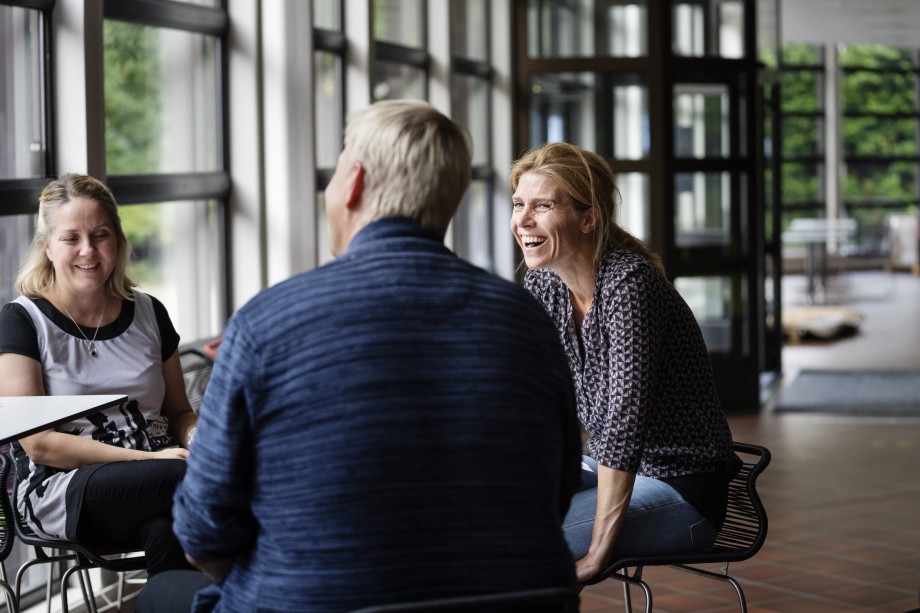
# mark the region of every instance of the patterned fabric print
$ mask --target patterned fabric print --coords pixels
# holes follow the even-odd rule
[[[606,466],[655,478],[668,478],[720,470],[734,461],[731,434],[715,393],[710,360],[696,319],[674,287],[642,256],[627,251],[608,250],[599,268],[592,305],[583,320],[581,343],[576,332],[569,292],[559,277],[550,270],[528,271],[524,285],[544,305],[559,329],[576,385],[579,417],[590,435],[588,445],[592,457]]]

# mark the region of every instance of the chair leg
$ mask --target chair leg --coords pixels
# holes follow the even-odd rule
[[[69,579],[75,572],[80,583],[81,590],[87,609],[90,613],[97,613],[95,601],[95,597],[90,577],[87,569],[78,565],[74,565],[66,569],[63,574],[61,580],[61,600],[62,604],[61,613],[69,613],[69,606],[67,592]]]
[[[610,576],[623,582],[625,609],[627,613],[632,613],[632,608],[630,588],[631,585],[637,585],[643,590],[646,600],[646,605],[645,609],[646,613],[651,613],[653,608],[651,590],[647,583],[641,579],[643,567],[637,567],[632,575],[629,574],[628,568],[623,568],[621,573],[615,573]]]
[[[18,608],[14,590],[8,583],[4,564],[0,561],[0,588],[4,593],[9,613],[18,613]]]
[[[724,573],[717,573],[687,565],[673,565],[674,568],[700,576],[726,582],[730,584],[734,589],[738,598],[741,613],[747,613],[746,599],[742,588],[739,582],[727,574],[727,566],[723,566]]]

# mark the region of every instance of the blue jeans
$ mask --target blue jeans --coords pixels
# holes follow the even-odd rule
[[[704,552],[712,545],[717,533],[711,523],[707,520],[671,486],[657,479],[637,475],[628,510],[617,539],[612,549],[610,559],[618,559],[635,556],[663,555]],[[563,523],[565,537],[575,560],[583,558],[587,553],[590,545],[597,502],[597,462],[585,455],[582,460],[583,488],[574,495]]]

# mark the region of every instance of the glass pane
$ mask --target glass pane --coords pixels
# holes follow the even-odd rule
[[[488,7],[485,0],[450,0],[451,52],[456,55],[476,60],[487,61],[489,57],[489,22],[487,13]]]
[[[788,66],[801,65],[811,66],[823,64],[823,46],[799,43],[800,44],[791,44],[787,43],[782,45],[781,50],[781,58],[783,63]]]
[[[723,0],[716,4],[704,4],[698,0],[694,2],[679,2],[674,5],[673,18],[673,34],[672,47],[674,54],[680,56],[701,57],[705,55],[715,55],[726,58],[742,58],[744,54],[744,3],[740,0]],[[707,9],[715,11],[715,19],[711,24],[715,31],[711,32],[707,28]],[[708,40],[707,35],[714,39]]]
[[[843,197],[845,201],[861,201],[865,203],[893,203],[899,201],[915,201],[917,191],[917,168],[914,162],[883,162],[876,163],[850,163],[846,165],[843,186]]]
[[[648,91],[646,85],[631,84],[627,85],[613,85],[613,113],[614,145],[613,156],[618,159],[631,160],[642,159],[648,157],[650,146],[650,140],[648,110]]]
[[[454,120],[468,128],[472,141],[473,157],[472,162],[474,166],[485,165],[489,164],[490,159],[489,150],[490,143],[489,134],[489,98],[490,84],[487,80],[477,77],[455,74],[451,91],[451,107]]]
[[[673,19],[673,35],[672,48],[675,55],[701,57],[706,53],[705,28],[705,17],[703,7],[698,4],[679,3],[674,6]]]
[[[916,62],[915,49],[901,49],[879,44],[847,44],[840,47],[840,65],[849,68],[861,68],[908,71],[913,68]]]
[[[316,163],[318,168],[334,168],[343,143],[343,118],[344,114],[342,89],[342,59],[334,54],[323,52],[314,52],[315,81],[314,100]]]
[[[530,130],[532,147],[546,143],[563,141],[575,144],[594,152],[596,139],[595,113],[595,76],[591,73],[545,73],[532,76],[530,102]]]
[[[742,278],[734,279],[727,276],[715,276],[711,277],[678,277],[674,282],[675,287],[690,307],[700,325],[705,342],[710,352],[731,352],[734,346],[740,346],[741,339],[732,339],[733,318],[737,321],[742,321],[747,310],[746,285],[742,282]]]
[[[219,281],[222,265],[219,261],[219,230],[216,201],[185,201],[168,203],[121,206],[119,210],[125,232],[135,251],[128,272],[141,291],[149,293],[163,302],[182,339],[186,341],[216,336],[220,333],[222,322],[222,300]]]
[[[379,61],[375,65],[374,76],[373,97],[375,101],[395,99],[425,99],[425,72],[418,68],[410,65]]]
[[[824,119],[820,116],[787,116],[782,117],[782,134],[783,155],[788,156],[816,156],[824,154]]]
[[[730,240],[730,174],[726,172],[697,172],[675,174],[675,220],[676,242],[678,246],[727,245]]]
[[[473,181],[463,199],[453,221],[454,235],[454,247],[457,254],[476,265],[491,271],[493,266],[491,240],[492,233],[490,208],[489,204],[490,184],[486,181]]]
[[[107,173],[112,174],[128,174],[208,171],[222,168],[222,159],[218,150],[219,132],[217,65],[217,38],[183,31],[106,20],[104,26],[104,63]]]
[[[824,163],[795,163],[783,163],[781,169],[782,174],[781,179],[782,200],[784,204],[811,203],[824,199]]]
[[[313,0],[313,23],[314,27],[328,30],[341,31],[341,0]]]
[[[812,70],[798,70],[794,71],[783,71],[780,75],[780,79],[782,98],[782,106],[784,111],[801,112],[817,112],[823,110],[824,89],[824,79],[822,74]]]
[[[842,122],[842,130],[845,156],[911,156],[917,154],[917,118],[888,118],[880,116],[869,116],[867,117],[843,117]]]
[[[886,72],[879,70],[860,70],[844,74],[842,85],[842,98],[845,112],[874,113],[909,113],[914,112],[916,101],[916,75],[897,72]]]
[[[594,13],[592,0],[575,0],[571,2],[553,2],[545,0],[528,0],[528,55],[532,57],[566,57],[594,55]]]
[[[13,290],[13,285],[21,264],[30,245],[34,230],[34,215],[12,215],[8,216],[0,216],[0,307],[17,297]]]
[[[758,49],[758,58],[768,68],[776,68],[779,62],[780,24],[781,17],[779,3],[774,0],[756,0],[756,38]]]
[[[674,114],[675,120],[674,137],[675,156],[689,158],[726,157],[730,156],[729,103],[728,87],[723,85],[674,85]]]
[[[630,1],[622,1],[614,3],[607,8],[606,21],[605,25],[607,30],[606,40],[607,44],[606,53],[612,56],[631,57],[643,56],[647,54],[647,13],[645,1],[634,2]]]
[[[418,48],[423,47],[423,23],[424,17],[422,0],[373,0],[373,30],[375,40],[384,41],[406,46]]]
[[[650,239],[650,216],[651,206],[650,202],[649,175],[644,173],[617,173],[616,178],[617,188],[620,195],[617,223],[628,232],[647,243]]]
[[[0,179],[40,177],[45,175],[45,151],[47,146],[43,122],[43,83],[45,67],[44,61],[40,11],[0,5],[0,39],[3,43],[0,47],[0,81],[4,84],[0,99]]]
[[[331,241],[330,232],[327,220],[325,208],[324,191],[319,191],[316,198],[317,205],[316,220],[317,235],[316,239],[317,251],[317,262],[321,265],[333,260],[334,258],[331,249]]]
[[[739,0],[723,0],[719,5],[719,56],[724,58],[737,59],[744,57],[744,4]]]

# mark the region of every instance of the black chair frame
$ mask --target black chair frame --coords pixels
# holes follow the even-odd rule
[[[746,560],[752,557],[759,551],[766,539],[768,524],[766,512],[756,488],[756,480],[772,459],[770,452],[765,447],[738,442],[733,442],[734,451],[742,457],[744,464],[730,483],[726,519],[711,548],[703,553],[693,555],[632,557],[612,561],[603,571],[587,583],[591,585],[612,577],[624,583],[624,597],[627,611],[632,612],[630,585],[638,586],[643,590],[646,600],[646,613],[651,613],[653,600],[650,586],[642,578],[643,568],[649,566],[668,566],[700,576],[727,582],[735,589],[742,613],[747,613],[747,605],[743,590],[739,582],[728,574],[729,563]],[[696,567],[695,565],[712,563],[722,564],[720,573]]]
[[[19,601],[21,593],[22,580],[26,571],[37,564],[47,564],[57,562],[74,562],[63,571],[60,582],[62,613],[68,613],[67,585],[71,576],[76,573],[80,581],[83,597],[89,611],[96,613],[97,609],[93,590],[88,574],[83,572],[97,567],[115,573],[122,573],[146,569],[146,561],[143,555],[136,555],[139,550],[119,548],[97,550],[91,549],[77,542],[44,538],[36,534],[28,525],[22,516],[17,513],[17,521],[12,522],[19,541],[34,548],[36,557],[23,564],[17,572],[15,584],[15,598]],[[0,455],[0,461],[7,466],[15,463],[5,455]],[[50,554],[45,550],[59,550],[69,552],[61,555]],[[13,506],[18,506],[16,502],[17,493],[14,489]]]
[[[5,490],[7,480],[10,470],[9,462],[3,461],[0,465],[0,487],[5,488],[0,494],[0,588],[5,596],[8,612],[13,613],[18,612],[18,600],[13,589],[8,583],[4,563],[10,554],[14,543],[14,530],[12,525],[15,520],[10,500]],[[0,452],[0,456],[5,460],[5,456]]]

